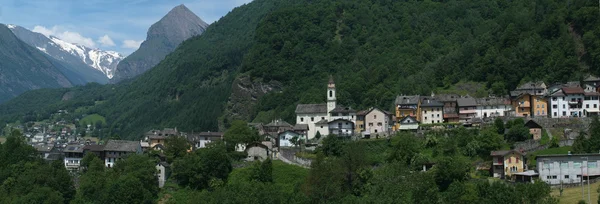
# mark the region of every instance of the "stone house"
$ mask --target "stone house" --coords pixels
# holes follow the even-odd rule
[[[142,149],[139,141],[116,140],[109,140],[104,147],[105,162],[105,166],[110,168],[115,166],[116,161],[130,154],[142,154]]]

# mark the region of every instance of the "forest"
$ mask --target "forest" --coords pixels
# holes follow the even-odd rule
[[[124,138],[138,139],[146,130],[177,126],[182,131],[221,131],[230,126],[235,119],[251,120],[260,115],[261,122],[281,118],[293,124],[296,103],[321,103],[325,101],[324,87],[330,74],[336,81],[338,103],[358,109],[373,107],[391,109],[395,96],[402,94],[424,94],[451,89],[457,83],[477,82],[494,95],[503,95],[525,81],[542,80],[548,84],[582,79],[587,74],[600,74],[600,39],[598,2],[592,1],[568,1],[550,0],[516,1],[486,0],[415,1],[369,0],[365,1],[331,0],[274,1],[257,0],[233,10],[209,27],[205,33],[184,42],[158,65],[143,75],[116,85],[101,86],[94,84],[66,89],[49,89],[33,91],[0,105],[0,125],[17,121],[24,122],[47,117],[58,109],[74,110],[81,107],[88,107],[86,114],[99,114],[106,118],[111,135],[120,135]],[[277,81],[284,85],[281,92],[272,92],[256,100],[258,105],[248,107],[250,115],[224,116],[232,93],[232,81],[242,75],[251,77],[254,82]]]

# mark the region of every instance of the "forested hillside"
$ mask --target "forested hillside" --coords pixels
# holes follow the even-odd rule
[[[445,89],[459,82],[470,81],[481,82],[495,94],[504,94],[522,82],[529,80],[543,80],[549,83],[577,80],[587,73],[599,74],[600,52],[598,3],[591,1],[538,0],[534,1],[469,0],[465,1],[403,1],[381,0],[353,1],[348,0],[280,1],[256,0],[232,11],[220,20],[209,26],[204,34],[186,41],[156,67],[132,81],[101,89],[105,98],[89,111],[105,116],[114,133],[133,139],[152,128],[175,127],[183,131],[217,130],[219,116],[236,110],[225,110],[228,100],[240,93],[232,93],[232,82],[239,76],[248,76],[257,84],[277,81],[283,84],[282,91],[270,93],[257,99],[258,107],[248,106],[251,115],[228,115],[220,121],[226,126],[231,119],[242,118],[250,120],[259,114],[264,121],[280,117],[294,124],[293,113],[296,103],[325,102],[324,88],[328,75],[333,75],[336,82],[338,103],[359,109],[371,106],[391,108],[394,97],[399,94],[429,94],[434,90]],[[28,107],[12,116],[24,113],[36,113],[49,108],[42,105]],[[29,104],[24,96],[2,106],[1,111],[10,110],[9,104]],[[88,96],[74,98],[93,104],[98,98]],[[28,94],[43,95],[39,91]],[[55,100],[49,104],[63,104]],[[2,122],[11,121],[3,117]]]

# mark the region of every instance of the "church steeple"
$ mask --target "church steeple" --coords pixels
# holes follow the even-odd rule
[[[329,116],[329,112],[336,108],[336,101],[335,84],[332,76],[330,75],[328,84],[327,89],[327,108],[328,114]]]

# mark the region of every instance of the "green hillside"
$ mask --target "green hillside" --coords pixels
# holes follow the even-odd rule
[[[403,1],[381,0],[352,1],[346,0],[278,1],[257,0],[234,10],[210,26],[202,35],[185,41],[156,67],[135,79],[122,84],[91,88],[105,99],[102,104],[94,106],[87,114],[97,113],[104,116],[113,133],[134,140],[150,128],[175,127],[183,131],[217,131],[219,126],[218,117],[239,107],[227,103],[239,93],[232,93],[233,81],[239,76],[248,76],[256,83],[275,81],[283,83],[282,92],[273,92],[256,99],[258,106],[242,106],[250,110],[250,115],[229,115],[221,119],[223,125],[236,118],[253,118],[260,113],[265,121],[280,117],[294,124],[293,112],[297,103],[325,102],[324,86],[329,74],[334,75],[336,82],[338,103],[351,106],[356,109],[374,106],[389,108],[397,94],[430,94],[432,90],[453,89],[455,83],[474,82],[497,94],[504,94],[521,82],[529,80],[543,80],[549,83],[577,80],[587,73],[599,74],[600,51],[598,2],[546,0],[526,1],[476,0],[458,1]],[[74,99],[66,105],[56,94],[44,101],[50,106],[33,105],[26,99],[34,95],[45,95],[45,90],[32,92],[0,106],[0,122],[8,122],[26,113],[42,115],[56,107],[75,109],[83,105],[90,106],[98,98],[83,91],[76,91]],[[10,109],[12,105],[20,107],[18,111]],[[12,113],[8,120],[3,111]]]

